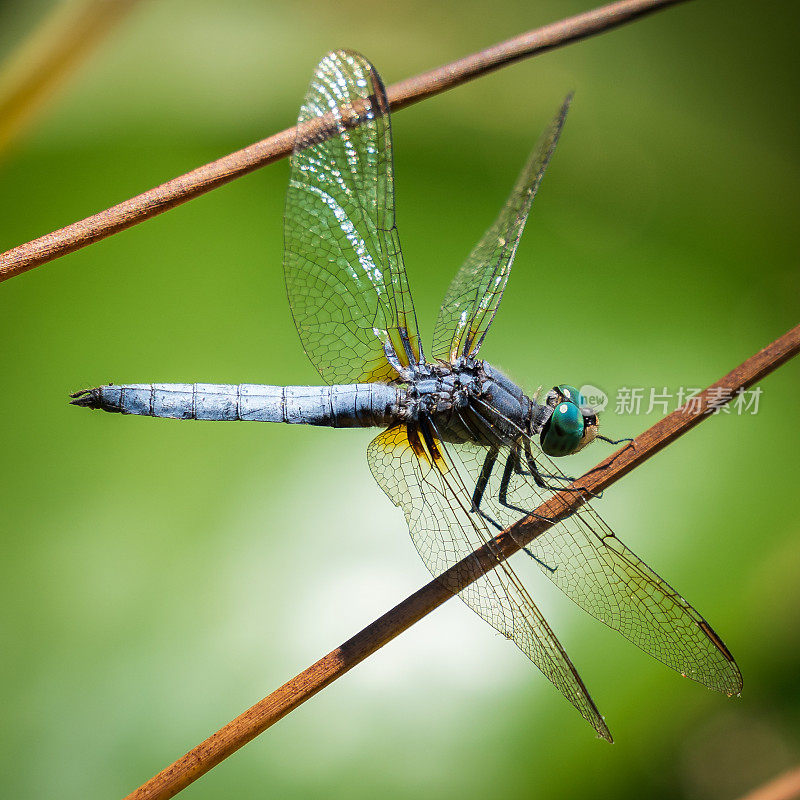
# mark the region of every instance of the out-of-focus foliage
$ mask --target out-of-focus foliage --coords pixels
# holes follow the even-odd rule
[[[11,798],[121,796],[427,580],[397,512],[372,482],[363,455],[371,433],[246,425],[209,425],[88,413],[66,405],[67,392],[105,381],[316,382],[296,337],[283,290],[280,225],[288,164],[283,161],[134,229],[0,285],[0,491],[3,721],[2,794]],[[498,209],[533,143],[568,89],[577,91],[570,119],[534,207],[502,308],[482,353],[526,386],[593,383],[612,397],[602,422],[611,436],[635,435],[660,415],[646,412],[650,393],[708,384],[797,322],[796,194],[798,185],[796,51],[792,5],[713,1],[683,5],[604,35],[515,66],[397,114],[394,124],[399,228],[418,311],[429,337],[439,301],[453,273]],[[608,492],[597,506],[618,534],[692,601],[718,630],[739,661],[746,682],[742,699],[719,697],[666,670],[525,573],[618,739],[613,747],[594,739],[590,729],[519,653],[455,601],[422,622],[191,788],[191,797],[550,797],[731,798],[793,763],[800,754],[800,526],[796,513],[798,364],[789,364],[764,382],[758,414],[719,414]],[[365,52],[389,83],[586,7],[586,3],[280,3],[162,0],[143,5],[84,66],[33,129],[0,161],[0,250],[27,241],[293,123],[313,66],[327,50],[344,45]],[[0,46],[6,54],[46,10],[46,2],[0,4]],[[642,414],[615,414],[619,390],[644,388]],[[573,472],[604,454],[596,443]]]

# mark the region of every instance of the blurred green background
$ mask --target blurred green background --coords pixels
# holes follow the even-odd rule
[[[89,413],[67,405],[68,392],[105,382],[171,381],[316,383],[294,331],[282,284],[282,209],[288,166],[285,160],[128,231],[0,286],[0,368],[2,687],[1,793],[13,798],[121,796],[417,588],[427,577],[396,511],[372,481],[363,454],[372,432],[190,423]],[[614,396],[619,387],[704,387],[798,322],[796,48],[792,5],[715,1],[681,5],[602,36],[526,61],[395,115],[398,224],[421,322],[430,337],[438,303],[455,269],[497,212],[534,141],[569,89],[577,91],[573,109],[523,239],[506,298],[482,353],[525,386],[592,383]],[[678,676],[587,616],[520,565],[613,731],[617,744],[605,745],[519,652],[457,602],[448,603],[187,790],[186,797],[631,797],[733,799],[800,760],[800,525],[796,516],[798,364],[791,362],[765,381],[758,413],[712,418],[606,493],[597,506],[618,534],[697,606],[733,650],[746,680],[742,699],[726,699]],[[326,51],[343,45],[366,53],[389,84],[523,31],[589,8],[587,2],[287,2],[164,0],[143,3],[91,56],[20,140],[0,157],[0,250],[23,243],[292,124],[314,65]],[[50,7],[46,2],[0,4],[0,56],[10,53]],[[636,435],[660,415],[616,415],[613,398],[603,423],[610,436]],[[596,444],[571,471],[590,466],[608,451]]]

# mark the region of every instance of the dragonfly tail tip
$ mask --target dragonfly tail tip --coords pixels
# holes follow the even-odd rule
[[[99,393],[97,389],[86,389],[70,394],[70,404],[82,407],[94,408],[95,409],[100,407],[99,399]]]

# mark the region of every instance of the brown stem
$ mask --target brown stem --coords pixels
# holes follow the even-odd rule
[[[295,139],[295,128],[289,128],[257,143],[230,154],[103,211],[0,254],[0,282],[133,226],[259,168],[289,155]],[[390,86],[388,92],[391,108],[396,110],[519,60],[613,28],[644,15],[685,0],[622,0],[526,33],[434,70]]]
[[[340,646],[240,715],[128,796],[125,800],[162,800],[173,796],[262,732],[432,611],[477,578],[476,559],[482,570],[492,569],[577,508],[584,501],[573,489],[579,487],[592,494],[603,490],[709,416],[712,412],[800,352],[800,324],[756,354],[701,393],[695,400],[670,414],[636,438],[633,443],[611,455],[572,484],[573,491],[565,490],[554,495],[531,515],[514,524],[485,545],[416,592]]]
[[[743,796],[739,800],[797,800],[800,796],[800,765],[780,775]]]

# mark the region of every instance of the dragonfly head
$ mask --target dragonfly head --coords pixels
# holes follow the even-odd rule
[[[596,413],[586,402],[582,394],[574,387],[562,383],[548,392],[546,403],[553,409],[551,414],[540,433],[540,446],[545,454],[556,457],[574,454],[582,449],[597,437],[598,425]]]

